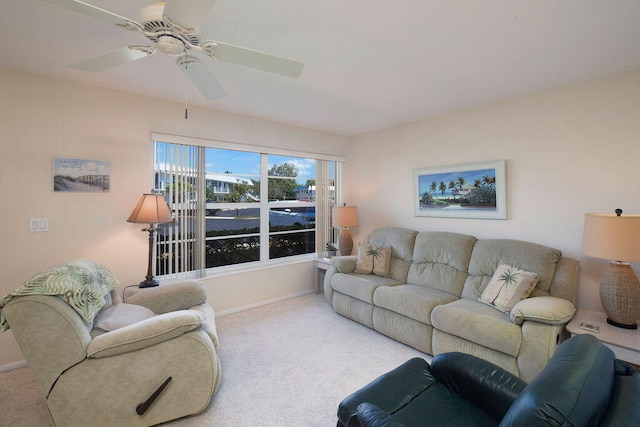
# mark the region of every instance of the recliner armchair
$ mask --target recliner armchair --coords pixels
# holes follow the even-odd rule
[[[588,426],[619,427],[640,425],[640,377],[628,364],[615,360],[613,352],[593,336],[586,334],[573,337],[562,344],[539,375],[528,384],[516,376],[489,362],[471,355],[455,352],[435,356],[430,366],[424,359],[414,358],[378,378],[342,401],[338,410],[338,427],[384,427],[443,426],[469,427],[492,426],[511,427]]]
[[[65,295],[29,295],[13,296],[1,309],[46,399],[47,408],[55,424],[61,426],[149,426],[204,411],[220,383],[220,363],[216,352],[218,344],[214,311],[206,301],[206,295],[201,282],[189,281],[141,290],[128,297],[126,303],[122,302],[114,290],[104,296],[104,305],[89,324],[65,299]]]

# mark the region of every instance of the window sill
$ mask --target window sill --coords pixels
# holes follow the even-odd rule
[[[204,274],[200,277],[190,277],[196,280],[213,278],[239,274],[275,268],[279,268],[285,266],[307,263],[314,261],[319,255],[315,253],[302,255],[272,260],[265,262],[256,262],[220,267],[210,268],[204,271]],[[170,275],[166,276],[157,276],[156,278],[161,281],[171,282],[179,278]],[[186,279],[188,277],[182,276]]]

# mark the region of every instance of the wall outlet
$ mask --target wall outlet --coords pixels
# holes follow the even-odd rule
[[[32,232],[44,232],[48,231],[48,218],[30,218],[29,225],[29,231]]]

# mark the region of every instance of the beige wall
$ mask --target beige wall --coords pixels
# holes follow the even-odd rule
[[[348,156],[349,189],[346,201],[359,206],[361,226],[353,229],[354,241],[359,241],[373,228],[386,225],[403,226],[420,230],[440,230],[473,234],[480,238],[511,238],[527,240],[558,248],[566,255],[581,259],[581,281],[579,291],[579,306],[602,311],[597,285],[608,262],[581,257],[580,249],[584,214],[588,212],[612,212],[619,207],[629,213],[640,213],[640,70],[612,77],[536,94],[358,136],[350,144]],[[413,169],[494,160],[507,160],[508,220],[454,219],[415,217],[413,213]]]
[[[223,112],[191,107],[188,120],[184,120],[184,105],[106,89],[0,70],[0,159],[0,202],[2,206],[0,263],[3,279],[0,283],[0,296],[12,291],[38,270],[62,261],[77,258],[97,259],[108,266],[124,286],[137,283],[145,277],[148,241],[140,225],[127,223],[126,219],[142,193],[153,187],[153,148],[149,138],[152,131],[171,134],[341,155],[346,155],[346,137]],[[217,311],[224,312],[309,291],[313,288],[315,278],[311,262],[213,278],[206,281],[209,299]],[[53,193],[51,181],[53,156],[111,160],[111,191],[105,194]],[[24,359],[11,333],[0,334],[0,367]],[[28,219],[46,217],[49,221],[49,231],[45,233],[29,233]]]
[[[105,263],[125,285],[137,283],[146,271],[147,241],[139,226],[125,221],[138,197],[152,186],[152,148],[150,131],[342,155],[347,155],[347,203],[359,205],[361,226],[352,229],[356,243],[375,226],[396,225],[418,229],[455,231],[483,237],[502,237],[529,240],[561,249],[565,254],[582,260],[579,306],[601,310],[597,287],[606,262],[580,257],[580,246],[584,212],[622,210],[640,213],[638,186],[640,179],[640,71],[576,85],[349,138],[213,110],[191,107],[189,119],[184,121],[182,104],[93,87],[0,70],[0,159],[0,192],[2,208],[0,259],[3,275],[0,294],[13,290],[38,269],[71,258],[93,258]],[[413,217],[413,169],[500,159],[507,160],[508,200],[509,219],[505,221]],[[308,263],[216,277],[205,281],[210,300],[218,312],[227,312],[311,290],[313,283],[313,267]],[[52,157],[94,158],[111,160],[112,190],[106,194],[54,193],[51,189]],[[10,332],[0,334],[0,368],[23,358]],[[48,217],[49,233],[28,233],[28,218]]]

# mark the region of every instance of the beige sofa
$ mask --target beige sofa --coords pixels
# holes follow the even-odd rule
[[[575,259],[563,257],[560,251],[530,242],[504,239],[478,239],[473,236],[446,232],[420,232],[403,228],[381,228],[373,231],[365,243],[392,247],[388,277],[355,273],[357,256],[335,257],[325,276],[324,287],[325,298],[337,313],[363,324],[383,334],[431,355],[455,351],[474,355],[493,362],[528,382],[539,373],[565,336],[564,328],[575,312],[579,263]],[[478,300],[500,264],[507,264],[539,275],[537,284],[530,297],[518,302],[507,314]]]

